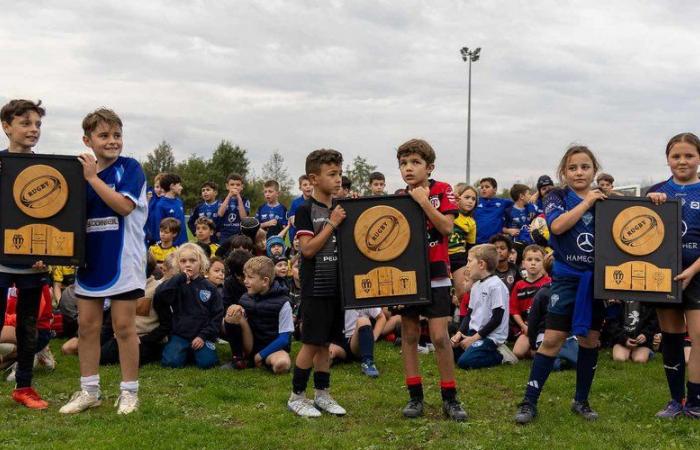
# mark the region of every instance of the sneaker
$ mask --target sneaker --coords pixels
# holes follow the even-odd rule
[[[12,397],[14,401],[25,406],[30,409],[34,409],[41,410],[48,408],[48,402],[42,399],[36,391],[31,387],[27,387],[25,388],[18,388],[14,389],[12,393]]]
[[[689,406],[686,404],[683,410],[685,415],[686,416],[693,419],[700,419],[700,406]]]
[[[139,405],[138,393],[129,391],[122,390],[120,394],[115,403],[115,407],[117,407],[117,414],[122,415],[126,415],[131,413],[137,410]]]
[[[537,415],[537,411],[536,406],[529,402],[525,400],[518,405],[518,410],[514,418],[515,422],[519,424],[526,424],[532,422]]]
[[[572,412],[581,416],[585,419],[589,421],[593,421],[598,419],[598,415],[590,406],[587,400],[585,401],[573,401],[571,408]]]
[[[5,380],[8,382],[14,383],[16,380],[16,376],[17,362],[15,362],[10,366],[8,368],[9,373]]]
[[[346,414],[346,410],[339,405],[330,395],[327,390],[319,390],[315,390],[314,405],[318,410],[327,412],[327,413],[338,416],[343,416]]]
[[[655,414],[655,417],[660,418],[669,419],[673,419],[683,415],[684,411],[684,407],[681,403],[677,401],[672,399],[667,404],[664,409],[661,410]]]
[[[297,415],[301,417],[316,418],[322,415],[320,411],[316,408],[311,400],[306,398],[303,394],[296,394],[292,393],[288,401],[287,405],[289,410],[293,412]]]
[[[443,400],[443,411],[446,416],[455,421],[462,422],[467,420],[467,414],[459,402],[455,399],[451,400]]]
[[[518,359],[508,346],[506,344],[502,344],[497,347],[497,351],[501,354],[503,358],[502,360],[502,364],[516,364],[518,361]]]
[[[429,352],[435,352],[435,348],[433,344],[431,343],[426,343],[425,347],[427,348]]]
[[[417,350],[418,354],[429,354],[430,352],[429,348],[426,346],[417,345]]]
[[[35,366],[40,365],[45,367],[50,370],[54,370],[56,366],[56,362],[54,356],[51,351],[50,347],[48,345],[45,347],[35,355]]]
[[[407,404],[402,411],[403,416],[407,418],[417,418],[422,416],[424,408],[423,400],[411,398]]]
[[[75,414],[101,405],[101,393],[99,392],[95,395],[91,394],[84,390],[82,390],[74,393],[69,402],[60,408],[59,412],[63,414]]]
[[[361,363],[361,368],[363,373],[368,376],[374,378],[378,377],[379,373],[377,368],[373,361],[369,361]]]

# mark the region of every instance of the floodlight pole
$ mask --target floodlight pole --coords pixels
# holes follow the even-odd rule
[[[472,62],[476,62],[479,58],[481,49],[480,47],[472,50],[464,46],[460,51],[463,60],[468,63],[468,107],[467,130],[467,142],[466,181],[468,185],[471,185],[470,173],[471,157],[470,141],[471,121],[471,86]]]

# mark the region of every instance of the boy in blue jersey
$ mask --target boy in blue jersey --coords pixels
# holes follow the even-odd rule
[[[522,252],[522,248],[533,243],[530,233],[529,226],[537,214],[535,206],[530,203],[530,188],[522,184],[514,184],[510,191],[510,195],[514,203],[511,207],[506,210],[505,217],[505,224],[503,232],[511,236],[515,244],[521,247],[519,254]]]
[[[299,189],[303,194],[293,200],[288,211],[287,216],[288,222],[290,226],[289,231],[289,239],[290,243],[294,242],[294,238],[296,233],[296,229],[294,225],[294,220],[298,207],[311,197],[313,190],[313,186],[309,180],[308,176],[306,174],[299,176]]]
[[[216,226],[219,219],[218,210],[221,203],[217,198],[218,192],[218,187],[216,183],[212,181],[206,181],[201,188],[201,192],[202,202],[196,205],[192,211],[187,224],[190,231],[194,236],[196,233],[196,221],[201,217],[205,217],[212,220]],[[214,243],[218,243],[218,237],[215,232],[211,238]]]
[[[48,405],[31,386],[34,356],[37,345],[37,321],[43,284],[47,274],[47,268],[41,260],[32,265],[0,265],[0,331],[4,324],[8,288],[14,285],[17,290],[17,325],[16,329],[17,343],[17,367],[15,379],[16,383],[12,396],[15,401],[31,409],[46,409]],[[8,148],[0,153],[12,153],[33,154],[32,148],[38,143],[41,132],[42,117],[46,113],[40,102],[19,99],[11,101],[2,107],[0,114],[3,129],[9,140]]]
[[[154,184],[149,198],[149,193],[147,190],[148,208],[148,216],[145,228],[146,238],[146,246],[148,247],[154,244],[158,241],[158,236],[157,232],[158,224],[153,224],[153,213],[158,202],[163,194],[162,188],[160,186],[160,178],[166,173],[159,173],[154,178]],[[156,234],[153,234],[155,230]]]
[[[280,187],[278,182],[274,180],[269,180],[264,183],[264,196],[266,203],[259,208],[256,214],[256,217],[260,223],[260,227],[266,231],[266,237],[269,238],[273,236],[285,236],[287,229],[287,211],[284,205],[280,204],[278,200]]]
[[[531,200],[536,209],[538,215],[544,214],[544,207],[543,205],[544,199],[548,193],[554,189],[554,183],[550,176],[546,175],[541,175],[538,179],[536,186],[537,187],[537,191],[533,197],[537,197]]]
[[[162,176],[160,180],[160,184],[163,194],[155,206],[155,210],[152,213],[152,223],[159,226],[163,219],[167,217],[173,217],[179,221],[181,225],[178,235],[174,238],[174,245],[179,246],[187,242],[187,232],[185,226],[184,204],[179,197],[182,191],[181,178],[175,174],[167,173]],[[152,235],[157,235],[156,229]]]
[[[488,243],[491,236],[502,232],[503,227],[505,223],[505,213],[506,209],[512,206],[513,202],[509,199],[495,198],[497,191],[497,183],[494,178],[488,177],[480,180],[479,189],[480,190],[478,203],[474,213],[474,218],[477,225],[477,233],[476,244]]]
[[[101,405],[100,379],[98,374],[100,353],[100,336],[105,298],[110,297],[112,324],[119,349],[122,379],[120,386],[121,393],[117,400],[118,414],[128,414],[138,409],[139,342],[135,322],[137,300],[143,297],[146,284],[146,253],[143,248],[145,223],[147,218],[146,181],[142,168],[135,159],[120,156],[122,151],[122,121],[112,110],[99,109],[87,115],[83,121],[83,143],[92,149],[95,156],[85,153],[78,157],[87,183],[86,267],[79,269],[76,275],[75,293],[78,298],[79,326],[80,390],[60,409],[60,413],[76,413]]]
[[[219,241],[222,245],[233,236],[241,233],[241,219],[248,217],[250,210],[250,202],[242,194],[244,186],[243,178],[240,174],[232,173],[227,176],[226,185],[228,193],[224,200],[220,204],[218,212],[219,220]]]

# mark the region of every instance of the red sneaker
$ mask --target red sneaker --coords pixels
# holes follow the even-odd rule
[[[31,409],[36,409],[40,410],[48,408],[48,402],[42,399],[36,391],[31,387],[27,387],[25,388],[18,388],[13,390],[12,396],[13,400]]]

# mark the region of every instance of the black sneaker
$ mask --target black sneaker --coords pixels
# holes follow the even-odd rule
[[[403,415],[408,418],[415,418],[419,417],[423,415],[424,406],[423,404],[423,400],[411,398],[402,411]]]
[[[595,421],[598,417],[598,413],[592,410],[590,406],[588,400],[584,401],[572,401],[571,411],[578,415],[589,421]]]
[[[537,410],[535,405],[526,400],[518,404],[518,410],[514,418],[515,422],[519,424],[527,424],[533,421],[537,414]]]
[[[456,399],[452,400],[443,400],[443,410],[444,414],[454,421],[461,422],[466,421],[468,417],[467,414],[459,402]]]

